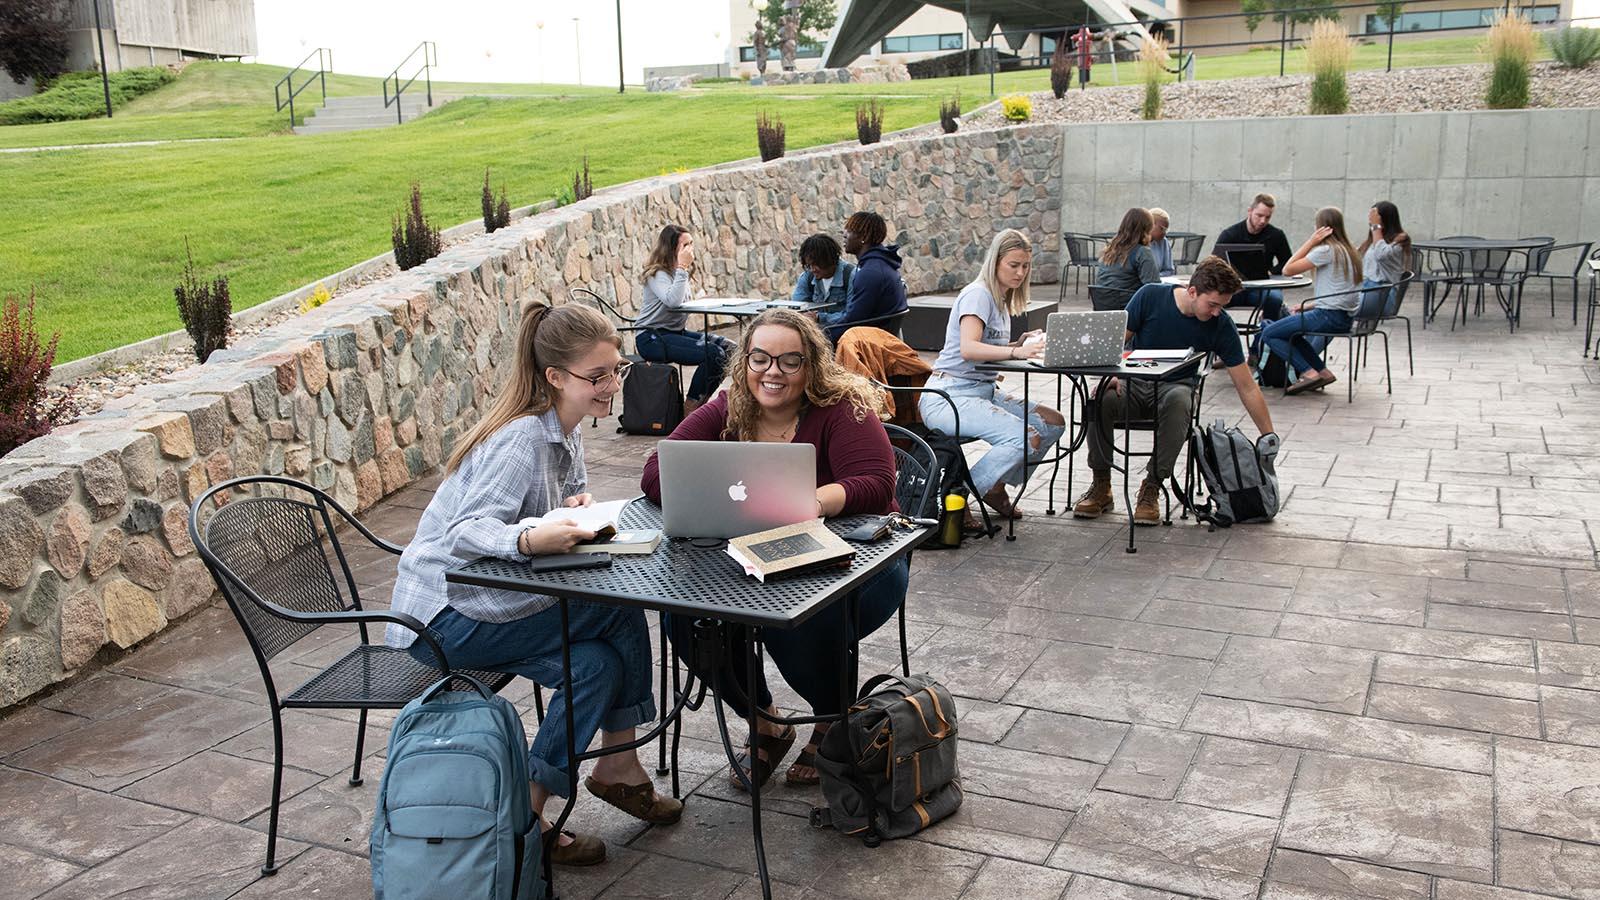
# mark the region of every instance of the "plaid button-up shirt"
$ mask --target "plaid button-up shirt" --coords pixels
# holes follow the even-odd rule
[[[540,416],[523,416],[505,425],[471,451],[458,469],[444,480],[422,516],[415,536],[401,556],[391,607],[427,624],[447,606],[478,621],[501,623],[526,617],[554,605],[555,598],[445,582],[446,568],[488,556],[525,562],[530,558],[518,551],[518,538],[525,527],[518,524],[523,518],[541,515],[561,505],[565,498],[584,492],[587,480],[579,428],[564,434],[554,409]],[[391,624],[385,634],[390,646],[407,647],[416,639],[413,631]]]

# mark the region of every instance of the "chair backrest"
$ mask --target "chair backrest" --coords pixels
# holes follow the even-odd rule
[[[901,338],[901,329],[903,321],[910,312],[909,308],[886,315],[849,323],[849,327],[846,331],[858,327],[874,327],[887,332],[897,338]],[[841,339],[845,332],[840,332]]]
[[[1198,263],[1201,257],[1206,237],[1200,234],[1178,235],[1178,250],[1174,258],[1174,265],[1194,265]]]
[[[1417,273],[1408,270],[1404,272],[1401,279],[1395,285],[1396,297],[1393,309],[1385,313],[1390,316],[1397,315],[1403,304],[1410,285],[1417,278]]]
[[[623,314],[613,305],[596,292],[585,288],[569,288],[569,294],[574,298],[588,303],[612,320],[613,324],[625,327],[633,325],[634,319]]]
[[[264,662],[320,626],[291,620],[274,612],[269,605],[297,613],[334,612],[360,608],[359,599],[344,553],[334,532],[330,509],[352,523],[356,521],[327,495],[313,487],[285,478],[263,476],[237,479],[212,487],[193,503],[189,516],[190,539]],[[200,519],[218,493],[229,497],[236,488],[253,487],[283,492],[283,497],[263,493],[228,502],[202,523]],[[343,588],[332,567],[336,559],[342,572]]]
[[[1063,237],[1069,257],[1070,264],[1076,266],[1083,266],[1098,265],[1098,258],[1094,251],[1095,237],[1086,233],[1066,232]]]
[[[934,451],[924,440],[905,428],[891,424],[884,424],[893,446],[896,459],[896,478],[895,499],[902,513],[911,517],[936,518],[938,511],[935,507],[941,475]]]
[[[1096,311],[1109,311],[1125,309],[1133,294],[1126,290],[1091,283],[1088,288],[1092,308]]]

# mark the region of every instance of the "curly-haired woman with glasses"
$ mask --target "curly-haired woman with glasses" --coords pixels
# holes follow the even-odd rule
[[[880,416],[883,396],[864,378],[841,368],[822,329],[808,318],[790,310],[776,309],[759,314],[744,332],[730,366],[731,386],[682,422],[668,439],[809,443],[816,446],[817,515],[886,514],[894,509],[895,458]],[[787,682],[819,715],[841,714],[847,603],[835,603],[796,629],[766,631],[763,643]],[[887,621],[903,601],[907,588],[907,566],[902,558],[856,591],[856,635],[865,637]],[[764,784],[795,741],[795,728],[761,720],[741,764],[751,777]],[[789,784],[817,784],[815,753],[826,725],[818,725],[785,778]],[[727,666],[719,676],[738,684],[741,692],[775,716],[771,695],[764,683],[748,687],[743,665]],[[640,486],[653,501],[660,502],[660,474],[654,454],[647,461]],[[673,617],[668,634],[680,650],[687,651],[691,620]],[[728,659],[745,659],[738,631]],[[736,697],[722,696],[741,717],[748,714]]]
[[[487,556],[525,562],[536,556],[566,553],[595,534],[570,520],[525,523],[558,508],[590,505],[580,423],[590,416],[606,416],[626,374],[617,331],[600,313],[582,306],[530,304],[522,316],[511,375],[482,419],[457,442],[446,464],[446,477],[424,511],[415,536],[401,556],[391,608],[425,622],[453,667],[511,673],[562,691],[562,616],[553,597],[447,583],[444,572],[451,566]],[[572,731],[577,748],[587,748],[598,730],[607,748],[633,741],[636,727],[653,719],[651,648],[646,621],[641,610],[573,601],[569,604],[573,719],[568,721],[565,703],[556,695],[529,751],[530,795],[534,812],[540,815],[551,794],[564,796],[568,788],[567,733]],[[683,804],[657,793],[633,750],[599,757],[585,785],[594,795],[644,821],[663,824],[678,821]],[[565,833],[547,850],[557,864],[582,866],[604,862],[606,847],[599,838]],[[386,639],[425,663],[439,664],[411,630],[390,626]]]

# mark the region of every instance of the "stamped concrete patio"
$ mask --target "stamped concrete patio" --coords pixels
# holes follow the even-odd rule
[[[1286,447],[1280,461],[1288,503],[1278,522],[1212,533],[1188,523],[1142,531],[1139,553],[1124,554],[1119,526],[1042,516],[1043,501],[1029,500],[1017,541],[974,541],[958,551],[917,553],[908,608],[914,668],[936,674],[959,696],[966,805],[952,821],[877,849],[809,828],[804,815],[817,793],[776,787],[766,836],[777,895],[785,897],[1054,898],[1429,898],[1461,900],[1600,896],[1600,466],[1597,364],[1580,359],[1577,333],[1530,288],[1525,329],[1513,336],[1492,316],[1454,332],[1417,329],[1417,375],[1407,378],[1401,337],[1394,395],[1384,393],[1378,356],[1350,405],[1343,394],[1269,400]],[[350,897],[367,894],[366,837],[390,716],[370,726],[366,785],[346,786],[354,716],[340,713],[290,715],[280,875],[259,878],[272,741],[258,675],[232,614],[215,605],[111,666],[0,720],[0,899]],[[709,710],[689,717],[681,760],[689,805],[680,825],[650,830],[584,796],[573,824],[606,837],[612,858],[599,868],[558,872],[562,898],[759,898],[744,806],[731,788]],[[586,432],[595,493],[614,498],[634,491],[647,439],[617,437],[608,421]],[[391,498],[365,517],[380,534],[408,538],[437,478]],[[290,681],[330,659],[335,636],[318,634],[274,663]],[[369,600],[386,601],[393,563],[364,552],[358,574]],[[870,639],[863,671],[887,671],[896,656],[892,627]],[[1241,416],[1233,393],[1219,376],[1207,392],[1215,416]],[[533,717],[526,683],[508,692]]]

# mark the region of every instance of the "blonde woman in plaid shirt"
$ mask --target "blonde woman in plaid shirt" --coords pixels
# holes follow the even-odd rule
[[[485,556],[524,561],[540,555],[565,553],[594,534],[567,520],[527,527],[520,522],[557,508],[589,505],[580,424],[588,416],[607,416],[625,375],[618,333],[602,315],[585,307],[534,305],[525,310],[517,337],[516,362],[510,378],[484,418],[458,441],[446,465],[446,478],[423,513],[416,535],[401,557],[392,608],[426,622],[453,666],[515,673],[552,689],[561,687],[561,618],[553,597],[446,583],[443,574],[448,567]],[[653,719],[652,656],[644,612],[571,600],[569,604],[574,718],[568,722],[564,700],[554,695],[529,751],[532,804],[540,815],[550,795],[564,795],[568,783],[567,732],[571,728],[578,748],[587,748],[598,730],[606,747],[633,741],[636,727]],[[662,824],[678,821],[683,807],[679,801],[658,794],[634,751],[600,757],[584,784],[594,795],[642,820]],[[591,866],[605,859],[605,844],[596,837],[566,832],[550,848],[554,863]],[[425,645],[414,643],[410,631],[390,628],[387,639],[424,662],[435,663]]]

